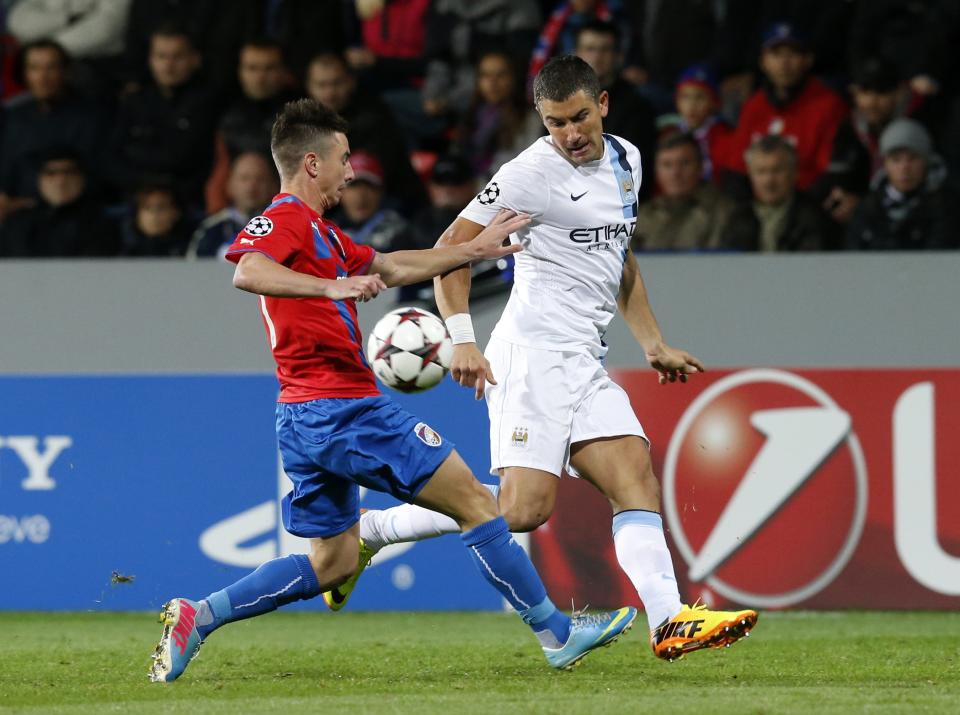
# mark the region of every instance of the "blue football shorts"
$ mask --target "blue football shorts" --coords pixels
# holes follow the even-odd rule
[[[286,530],[294,535],[307,538],[327,538],[346,531],[359,520],[359,486],[390,494],[401,501],[410,503],[453,450],[454,445],[385,396],[361,398],[327,398],[301,403],[277,403],[276,425],[279,447],[285,471],[294,487],[282,500],[282,517]]]

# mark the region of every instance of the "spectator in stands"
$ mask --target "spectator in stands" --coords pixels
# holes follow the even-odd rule
[[[938,93],[944,81],[950,79],[951,69],[955,64],[955,45],[948,34],[956,29],[958,17],[957,5],[954,0],[918,0],[912,3],[899,0],[871,0],[858,3],[848,40],[849,56],[855,60],[870,56],[881,56],[898,69],[898,79],[909,83],[911,89],[922,95],[933,95]]]
[[[420,212],[414,220],[416,248],[429,248],[435,244],[437,236],[442,235],[463,209],[476,195],[478,182],[468,161],[457,154],[448,154],[438,158],[433,168],[428,186],[431,202],[430,207]],[[478,261],[471,266],[471,301],[475,302],[488,295],[499,293],[510,286],[513,274],[513,257],[496,261]],[[399,301],[420,300],[429,302],[433,300],[433,281],[426,282],[400,288]]]
[[[404,215],[410,216],[427,202],[424,188],[411,164],[406,140],[387,105],[376,96],[358,87],[356,79],[342,56],[330,53],[323,53],[314,58],[308,66],[305,87],[308,95],[341,114],[349,123],[348,139],[352,150],[365,150],[378,157],[384,170],[386,198]]]
[[[603,120],[604,131],[622,137],[637,146],[643,160],[653,156],[657,134],[655,110],[652,105],[638,93],[635,87],[621,77],[622,55],[617,27],[611,22],[596,20],[583,24],[577,32],[575,49],[578,56],[589,64],[599,78],[601,89],[609,94],[609,107],[607,116]],[[641,185],[640,198],[646,198],[652,191],[645,185]]]
[[[519,74],[509,55],[499,51],[490,51],[482,55],[477,64],[475,96],[457,131],[457,147],[470,163],[476,176],[490,177],[506,162],[512,159],[544,133],[539,116],[530,106],[519,78]]]
[[[140,176],[167,176],[172,179],[185,200],[192,206],[202,206],[203,187],[210,169],[216,113],[216,98],[197,76],[201,57],[183,28],[165,24],[151,35],[149,60],[152,83],[123,98],[116,121],[113,143],[114,159],[114,178],[119,189],[135,184]]]
[[[194,40],[194,49],[204,69],[206,84],[218,91],[232,87],[236,77],[236,58],[242,42],[264,27],[264,5],[278,5],[274,3],[214,0],[131,0],[126,30],[124,72],[128,81],[134,86],[150,85],[149,57],[157,27],[176,26]]]
[[[760,63],[764,78],[763,86],[752,95],[743,108],[731,148],[731,161],[736,171],[744,171],[743,155],[757,137],[769,134],[781,135],[795,145],[797,156],[797,187],[806,191],[827,168],[837,128],[847,115],[847,108],[842,99],[819,80],[808,74],[815,59],[806,38],[795,26],[787,23],[775,23],[764,32]]]
[[[635,0],[625,4],[630,14],[626,27],[630,28],[629,47],[624,75],[654,107],[658,114],[670,113],[674,104],[674,88],[682,71],[692,65],[711,61],[714,56],[723,16],[719,8],[723,5],[736,5],[728,0],[724,3],[708,2],[701,0],[672,0],[668,2],[649,0]]]
[[[651,201],[640,204],[632,246],[634,250],[667,250],[672,251],[718,249],[721,245],[721,236],[735,204],[711,183],[702,180],[702,159],[700,143],[689,133],[667,134],[658,145],[656,156],[656,179],[661,193]]]
[[[194,233],[187,255],[191,257],[223,257],[226,249],[235,239],[240,230],[269,204],[272,198],[279,190],[279,183],[272,161],[269,156],[252,150],[238,155],[232,162],[226,189],[229,204],[221,210],[207,217]]]
[[[66,79],[69,58],[61,46],[51,40],[39,40],[25,46],[19,58],[27,94],[12,100],[8,107],[0,148],[0,219],[12,210],[25,205],[24,199],[36,197],[38,157],[52,147],[68,146],[78,150],[87,166],[95,166],[103,147],[103,122],[95,107],[69,90]]]
[[[875,187],[859,205],[847,232],[847,248],[861,250],[892,250],[943,249],[960,247],[960,214],[956,192],[947,189],[945,169],[941,160],[934,154],[930,136],[924,127],[914,120],[902,118],[889,123],[880,138],[880,151],[883,157],[883,170],[875,183]]]
[[[805,38],[814,57],[812,72],[839,91],[845,86],[847,69],[849,65],[848,40],[856,6],[863,3],[832,0],[726,0],[716,5],[725,5],[716,34],[716,44],[713,62],[722,78],[721,89],[725,115],[733,119],[738,116],[740,107],[752,91],[754,83],[754,69],[761,51],[765,30],[776,23],[788,23],[794,26]],[[858,53],[857,58],[866,55]]]
[[[704,65],[694,65],[683,72],[677,84],[675,95],[675,100],[678,116],[677,127],[681,132],[691,134],[699,143],[702,158],[703,179],[719,182],[723,170],[729,163],[730,145],[734,131],[719,114],[720,102],[718,87],[713,73]]]
[[[474,70],[475,61],[485,52],[496,49],[509,54],[513,58],[529,58],[541,25],[541,13],[536,0],[485,0],[481,3],[471,0],[440,0],[432,5],[428,18],[426,44],[427,68],[422,92],[424,112],[431,117],[443,116],[449,113],[459,117],[467,110],[474,94],[475,79]]]
[[[318,29],[322,34],[321,42],[324,51],[342,53],[345,48],[346,15],[353,15],[346,6],[344,0],[271,0],[267,2],[255,0],[246,4],[255,8],[256,13],[247,20],[246,28],[249,36],[263,36],[275,42],[284,48],[285,63],[295,77],[302,78],[310,61],[318,53]]]
[[[578,30],[587,23],[598,19],[607,22],[616,22],[618,26],[625,26],[619,2],[603,0],[561,0],[549,17],[539,36],[528,68],[527,87],[532,87],[533,80],[549,59],[556,55],[573,54],[576,48],[576,35]]]
[[[7,21],[9,31],[23,44],[43,39],[52,40],[60,44],[74,61],[71,73],[72,84],[88,89],[90,93],[106,95],[112,93],[117,79],[117,68],[124,50],[124,39],[131,0],[18,0],[10,9]]]
[[[384,206],[384,176],[382,167],[376,157],[364,151],[351,153],[350,162],[355,175],[344,191],[339,205],[333,215],[333,220],[357,243],[371,246],[379,252],[387,252],[411,247],[411,237],[409,224],[399,213]]]
[[[117,232],[114,224],[105,217],[102,205],[91,198],[80,152],[68,147],[55,147],[46,151],[40,160],[37,174],[39,198],[35,206],[13,213],[0,230],[0,255],[11,257],[62,257],[115,255],[119,248]]]
[[[830,164],[826,173],[819,179],[811,190],[811,194],[821,200],[824,208],[837,225],[846,227],[860,201],[869,190],[871,178],[883,168],[883,158],[879,149],[879,140],[882,132],[890,122],[899,117],[916,115],[923,102],[923,98],[898,79],[897,68],[879,57],[871,57],[859,62],[854,70],[850,92],[853,99],[853,110],[850,117],[840,125],[834,140]]]
[[[185,219],[184,209],[176,191],[165,181],[146,181],[134,195],[133,215],[122,226],[122,255],[144,257],[183,256],[189,244],[191,234],[190,227]]]
[[[361,75],[370,87],[380,92],[392,90],[409,90],[419,85],[425,73],[426,21],[431,0],[356,0],[348,1],[346,58],[354,71]]]
[[[473,199],[477,192],[477,180],[469,163],[464,157],[454,154],[448,154],[438,158],[432,169],[427,189],[430,197],[430,205],[417,214],[413,222],[416,233],[417,248],[428,248],[433,246],[437,239],[453,222],[466,205]]]
[[[767,135],[757,140],[747,151],[746,163],[753,192],[753,199],[737,207],[731,216],[721,240],[722,247],[736,250],[769,252],[778,251],[811,251],[825,248],[825,219],[817,204],[795,189],[798,160],[796,151],[790,142],[778,135]]]
[[[241,49],[238,66],[238,77],[242,95],[232,103],[220,119],[214,145],[214,163],[205,191],[207,213],[215,213],[227,205],[226,185],[232,163],[241,153],[256,152],[270,155],[270,132],[275,117],[286,101],[294,97],[284,89],[285,73],[282,48],[270,40],[257,39],[247,42]]]

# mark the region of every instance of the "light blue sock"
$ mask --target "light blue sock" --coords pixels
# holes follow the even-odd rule
[[[526,553],[515,541],[510,533],[505,519],[501,516],[463,533],[461,537],[478,569],[487,581],[502,594],[533,630],[542,644],[548,647],[558,647],[566,642],[569,635],[571,622],[567,616],[558,611],[547,595],[542,581]]]
[[[197,620],[197,628],[203,640],[211,632],[223,624],[252,617],[275,610],[280,606],[299,600],[307,600],[320,594],[319,584],[307,555],[297,554],[271,560],[264,563],[251,573],[233,584],[208,596],[201,605]],[[210,613],[210,619],[205,612],[208,608]]]

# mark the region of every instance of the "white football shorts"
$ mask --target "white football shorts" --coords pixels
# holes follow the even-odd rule
[[[624,390],[611,379],[599,359],[583,353],[530,348],[491,337],[485,353],[498,384],[485,386],[485,395],[490,419],[491,473],[505,467],[529,467],[549,472],[559,477],[564,468],[573,476],[578,476],[568,462],[571,444],[596,438],[635,435],[649,442]]]

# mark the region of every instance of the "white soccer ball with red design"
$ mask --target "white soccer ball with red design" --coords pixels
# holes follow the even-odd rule
[[[386,314],[377,322],[368,338],[367,355],[376,376],[386,386],[405,393],[420,392],[433,387],[440,382],[449,369],[453,351],[452,342],[443,322],[431,312],[417,308],[409,307],[394,310]]]

